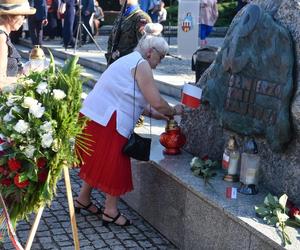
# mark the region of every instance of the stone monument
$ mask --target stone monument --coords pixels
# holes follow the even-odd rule
[[[181,126],[187,137],[186,150],[195,155],[202,156],[207,155],[214,159],[221,159],[225,144],[230,135],[235,135],[240,146],[250,136],[255,136],[261,160],[260,175],[260,181],[269,190],[278,195],[285,193],[295,202],[300,204],[300,86],[300,0],[255,0],[237,14],[229,28],[222,47],[215,60],[208,70],[203,74],[197,84],[203,88],[203,98],[204,104],[198,109],[184,115]]]

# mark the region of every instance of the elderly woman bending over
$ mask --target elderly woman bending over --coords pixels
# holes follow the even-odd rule
[[[20,61],[21,57],[18,52],[14,46],[11,42],[9,36],[10,32],[18,30],[22,26],[24,19],[24,15],[31,15],[35,13],[36,9],[29,6],[28,0],[0,0],[0,89],[4,86],[8,84],[16,82],[16,77],[22,70],[22,65]]]
[[[141,114],[149,114],[151,105],[152,117],[159,119],[166,119],[175,115],[181,115],[183,111],[182,105],[171,106],[162,98],[155,84],[152,72],[165,56],[168,50],[168,45],[165,40],[161,37],[146,35],[140,41],[135,51],[119,59],[109,66],[107,70],[103,73],[94,88],[89,94],[85,100],[80,113],[90,119],[85,130],[86,135],[90,135],[87,141],[92,151],[89,155],[82,152],[83,161],[79,175],[83,181],[83,183],[80,193],[75,202],[75,210],[78,212],[83,209],[93,214],[97,214],[102,216],[103,224],[113,223],[122,226],[130,225],[131,223],[127,218],[118,211],[117,204],[119,196],[133,190],[130,158],[121,151],[133,129],[133,120],[136,122]],[[92,188],[99,189],[105,193],[105,207],[101,209],[94,205],[91,201],[91,194]],[[135,97],[135,115],[133,118],[133,100]],[[134,92],[134,83],[136,79],[135,95]]]

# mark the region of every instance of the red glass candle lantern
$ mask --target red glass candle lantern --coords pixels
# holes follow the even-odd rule
[[[174,119],[170,119],[167,123],[165,130],[165,132],[160,135],[160,142],[165,148],[163,152],[166,154],[173,155],[180,154],[180,148],[185,144],[186,140],[185,136],[182,134],[181,129],[178,125],[178,124]]]

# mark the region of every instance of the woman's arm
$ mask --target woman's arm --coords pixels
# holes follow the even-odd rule
[[[7,77],[7,71],[8,53],[8,47],[6,43],[7,39],[6,35],[4,34],[0,34],[0,89],[2,89],[4,87],[13,83],[16,83],[17,79],[17,77]]]
[[[155,119],[162,120],[168,120],[169,118],[170,117],[166,116],[163,114],[157,111],[152,107],[150,105],[146,105],[148,106],[144,109],[143,114],[144,115]]]
[[[136,74],[136,79],[139,87],[142,93],[146,100],[155,110],[163,115],[168,116],[173,116],[178,114],[178,115],[182,113],[182,109],[178,108],[176,109],[170,106],[161,96],[155,84],[152,72],[152,70],[147,62],[143,62],[138,65],[138,66]],[[132,74],[134,77],[134,71],[135,69],[132,70]]]
[[[1,35],[0,33],[0,78],[6,77],[7,75],[7,71],[8,53],[8,47],[6,43],[7,39],[6,35],[2,33]]]

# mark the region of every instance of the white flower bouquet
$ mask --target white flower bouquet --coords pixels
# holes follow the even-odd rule
[[[20,219],[26,218],[28,214],[38,209],[41,205],[49,204],[55,194],[56,184],[61,174],[63,166],[72,166],[80,160],[75,152],[78,147],[88,151],[87,145],[81,144],[82,131],[85,124],[85,119],[79,117],[79,111],[81,107],[82,81],[80,74],[80,68],[77,64],[78,58],[74,57],[67,61],[63,68],[55,68],[53,57],[52,56],[49,68],[41,72],[32,72],[27,76],[19,79],[13,90],[3,91],[0,95],[0,191],[7,203],[11,220],[14,224]],[[73,146],[76,138],[76,147]]]

